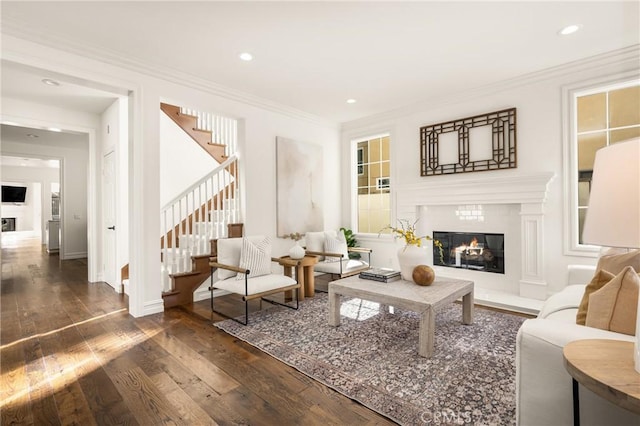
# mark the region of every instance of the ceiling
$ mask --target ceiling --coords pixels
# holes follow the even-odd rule
[[[47,160],[36,158],[21,157],[7,156],[0,156],[0,166],[4,167],[7,166],[30,167],[41,168],[53,168],[60,169],[60,161],[53,159]]]
[[[80,82],[67,76],[52,73],[45,70],[26,66],[2,60],[2,67],[1,80],[3,97],[8,97],[41,104],[57,106],[72,110],[100,114],[116,100],[117,94],[97,89],[87,86],[85,82]],[[46,79],[55,80],[59,85],[50,85],[42,83]]]
[[[88,134],[80,133],[53,131],[37,128],[0,124],[0,134],[3,142],[15,142],[24,144],[43,145],[54,145],[61,148],[78,149],[81,147],[88,146]]]
[[[2,32],[33,39],[63,49],[72,46],[74,50],[106,55],[125,66],[134,62],[162,72],[181,72],[232,90],[322,117],[333,122],[344,122],[486,86],[595,55],[640,44],[640,2],[481,2],[242,2],[151,2],[25,2],[1,1]],[[8,68],[7,79],[3,62],[3,93],[45,100],[44,85],[31,83],[19,70]],[[569,36],[558,36],[559,30],[569,24],[580,24],[581,30]],[[61,94],[59,105],[81,106],[76,98]],[[249,51],[255,58],[250,62],[240,61],[238,54]],[[358,100],[353,105],[345,102],[350,98]]]

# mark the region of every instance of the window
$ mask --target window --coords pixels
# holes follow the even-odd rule
[[[389,189],[390,185],[390,178],[388,177],[379,177],[377,178],[376,179],[376,189],[380,190],[381,189]]]
[[[356,190],[357,220],[356,232],[363,233],[378,233],[381,229],[390,224],[391,211],[390,192],[390,138],[388,134],[382,136],[370,137],[365,140],[353,141],[356,162],[355,166],[357,186]]]
[[[362,176],[364,173],[364,149],[362,148],[358,148],[357,151],[357,172],[358,176]]]
[[[578,187],[573,190],[576,195],[577,203],[577,212],[573,217],[577,218],[577,235],[573,237],[573,242],[577,241],[579,247],[582,243],[582,234],[584,223],[588,208],[592,174],[596,151],[601,148],[632,138],[640,136],[640,82],[635,80],[610,86],[596,88],[587,91],[575,92],[574,97],[574,108],[575,113],[573,129],[575,136],[573,140],[576,146],[574,159],[576,166],[573,172],[572,182]]]

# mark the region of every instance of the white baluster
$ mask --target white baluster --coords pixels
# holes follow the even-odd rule
[[[223,206],[222,207],[223,197],[223,188],[220,181],[220,175],[219,172],[217,176],[216,197],[216,212],[215,210],[217,232],[222,238],[227,237],[222,227],[222,223],[223,219],[222,220],[221,214]]]
[[[234,120],[234,129],[232,137],[232,151],[230,151],[230,155],[233,154],[235,154],[237,151],[237,147],[238,139],[237,141],[238,136],[238,132],[237,125],[238,127],[238,122]]]
[[[171,232],[172,236],[171,253],[170,268],[168,272],[172,273],[176,272],[175,264],[176,252],[176,245],[177,237],[175,215],[175,203],[171,205]]]
[[[214,239],[215,238],[219,238],[215,232],[214,219],[214,208],[215,210],[214,201],[214,187],[213,174],[208,179],[208,188],[207,197],[209,201],[207,202],[208,208],[208,218],[209,226],[210,238]]]
[[[162,282],[161,283],[162,287],[162,291],[167,291],[168,276],[166,268],[168,261],[167,257],[168,249],[167,219],[167,214],[166,210],[162,212],[161,227],[161,235],[164,235],[163,242],[162,252],[161,273]]]
[[[222,139],[222,136],[220,128],[220,117],[216,115],[215,118],[215,123],[216,133],[218,136],[218,142],[220,143],[224,143]]]
[[[194,252],[194,241],[193,218],[193,213],[195,208],[194,191],[191,191],[187,196],[187,213],[186,217],[187,221],[187,231],[189,244],[188,245],[186,256],[188,258],[188,262],[186,264],[186,271],[191,271],[191,257]],[[191,200],[191,207],[189,207],[189,197]]]

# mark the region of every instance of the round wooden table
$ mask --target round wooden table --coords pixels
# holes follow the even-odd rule
[[[635,370],[633,352],[635,343],[626,341],[598,339],[571,341],[563,350],[563,355],[566,369],[573,379],[574,424],[579,426],[579,406],[578,383],[605,399],[616,405],[640,415],[640,374]]]

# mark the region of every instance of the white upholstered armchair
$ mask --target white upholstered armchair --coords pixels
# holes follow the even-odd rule
[[[321,232],[308,232],[305,234],[306,250],[306,255],[311,255],[318,256],[319,261],[314,267],[314,271],[319,273],[330,274],[334,278],[342,278],[357,274],[370,268],[370,258],[372,250],[368,248],[356,247],[347,247],[346,240],[342,231],[323,231]],[[350,258],[348,253],[358,253],[361,255],[359,259]],[[366,261],[362,256],[367,255]]]
[[[212,311],[246,325],[248,321],[248,300],[258,299],[298,310],[298,292],[300,285],[296,280],[281,273],[272,273],[272,262],[276,262],[282,265],[284,261],[289,266],[297,266],[297,261],[280,259],[271,257],[271,243],[269,237],[259,236],[251,236],[249,237],[220,239],[216,241],[214,253],[210,260],[211,273],[212,271],[210,290],[220,289],[240,295],[245,304],[245,313],[244,322],[218,311],[214,307],[213,292],[211,299],[211,307]],[[273,294],[292,291],[296,290],[295,306],[264,298]],[[213,274],[216,269],[218,274]]]

